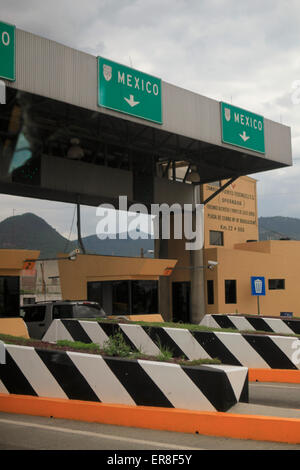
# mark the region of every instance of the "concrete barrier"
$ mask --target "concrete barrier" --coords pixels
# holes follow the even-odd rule
[[[0,365],[6,363],[6,352],[5,345],[1,340],[0,342]]]
[[[214,365],[193,367],[154,361],[121,359],[91,354],[53,350],[6,344],[6,363],[0,365],[0,394],[27,395],[32,396],[74,400],[82,400],[86,402],[110,403],[134,406],[146,406],[208,411],[226,411],[239,401],[248,402],[248,369],[244,367],[238,367]]]
[[[114,335],[117,331],[121,331],[125,341],[134,350],[140,350],[147,355],[157,355],[159,351],[159,344],[172,350],[174,356],[181,357],[191,360],[201,358],[205,359],[218,358],[222,364],[248,367],[258,369],[300,369],[300,340],[292,337],[269,335],[198,331],[191,331],[186,329],[162,327],[151,327],[124,323],[117,324],[101,322],[70,320],[54,320],[43,338],[44,341],[54,342],[64,339],[88,343],[93,342],[102,346],[109,337]]]
[[[205,315],[200,324],[200,325],[212,328],[226,328],[235,329],[241,331],[263,331],[271,333],[272,332],[283,334],[296,334],[300,335],[300,319],[264,317],[241,315],[219,314],[214,314],[210,315]]]

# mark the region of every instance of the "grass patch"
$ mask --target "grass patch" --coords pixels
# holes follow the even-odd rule
[[[173,359],[173,351],[166,346],[162,345],[160,340],[159,337],[156,343],[160,351],[160,353],[156,356],[157,360],[162,361],[169,361],[172,357]]]
[[[100,347],[98,344],[92,343],[85,343],[78,341],[62,340],[58,340],[56,344],[59,346],[65,347],[69,347],[75,349],[79,349],[84,351],[88,351],[99,352],[100,354]]]
[[[187,360],[182,359],[180,362],[181,365],[195,366],[199,365],[203,365],[216,364],[214,365],[222,364],[220,360],[216,358],[211,358],[213,359],[200,359],[187,361]]]
[[[21,337],[5,334],[0,333],[0,340],[7,343],[16,343],[16,342],[21,345],[26,345],[30,343],[36,343],[36,344],[40,342],[41,341],[30,338],[27,338]]]
[[[112,336],[110,336],[108,340],[104,343],[103,350],[105,354],[109,356],[128,357],[134,352],[131,348],[125,341],[123,336],[121,332],[117,332]]]

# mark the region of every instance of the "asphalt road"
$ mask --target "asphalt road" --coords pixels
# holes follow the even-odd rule
[[[300,410],[300,384],[269,383],[253,382],[249,382],[249,402],[253,404],[272,406],[287,408],[294,408]]]
[[[212,450],[300,450],[300,445],[291,445],[287,444],[213,437],[193,434],[160,431],[113,426],[94,423],[88,423],[58,419],[0,413],[0,450],[90,450],[113,451],[132,451],[134,456],[134,451],[155,451],[155,455],[169,451],[178,455],[182,455],[186,459],[195,451]],[[251,404],[273,406],[290,409],[300,409],[300,385],[285,384],[249,383],[249,400]],[[105,453],[105,459],[117,455],[113,453]]]
[[[174,454],[187,456],[196,451],[209,450],[300,450],[300,445],[292,445],[280,443],[274,443],[211,437],[207,436],[183,433],[159,431],[113,426],[94,423],[88,423],[58,419],[0,413],[0,450],[87,450],[120,451],[125,450],[134,452],[140,450],[151,451],[156,453],[170,451]],[[108,455],[114,456],[113,452]]]

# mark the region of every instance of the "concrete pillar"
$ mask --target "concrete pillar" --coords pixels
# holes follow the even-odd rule
[[[172,321],[172,303],[171,286],[170,277],[168,276],[160,276],[159,281],[159,312],[162,316],[165,322],[166,321]]]
[[[172,304],[171,287],[170,276],[160,276],[158,286],[158,296],[159,312],[162,316],[165,321],[172,321]],[[168,240],[157,239],[154,244],[155,258],[168,259]]]
[[[190,251],[191,257],[191,323],[198,324],[206,313],[205,286],[205,268],[203,268],[204,264],[204,250],[203,248],[199,250]],[[200,186],[195,186],[194,200],[195,204],[200,204],[202,200],[201,197],[201,190]]]
[[[196,250],[191,252],[191,262],[192,266],[191,273],[191,322],[198,325],[206,313],[205,286],[205,269],[198,267],[203,266],[204,262],[204,256],[203,249],[197,251]]]
[[[161,277],[159,283],[159,313],[161,313],[166,321],[172,320],[173,305],[172,304],[172,282],[176,281],[182,282],[187,281],[191,281],[190,308],[190,319],[191,323],[198,324],[206,313],[205,284],[204,252],[203,248],[199,250],[192,250],[188,252],[185,251],[185,242],[188,240],[176,241],[171,238],[170,240],[162,240],[164,239],[155,240],[155,257],[167,259],[178,259],[178,263],[172,276]],[[201,200],[200,192],[200,188],[198,185],[195,189],[194,199],[191,203],[196,204],[200,204]],[[172,238],[173,232],[173,227],[170,234]]]

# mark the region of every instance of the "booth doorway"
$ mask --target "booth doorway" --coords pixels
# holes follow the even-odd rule
[[[191,282],[172,282],[172,294],[173,316],[173,321],[176,322],[190,323],[190,298]]]
[[[20,281],[19,277],[15,276],[0,276],[0,317],[15,317],[19,316],[20,304]]]

